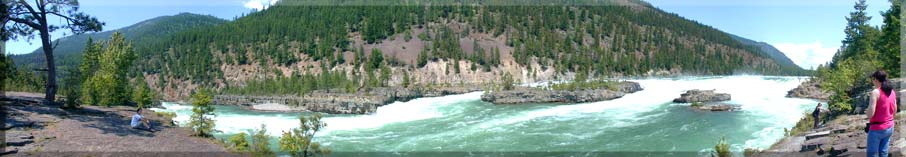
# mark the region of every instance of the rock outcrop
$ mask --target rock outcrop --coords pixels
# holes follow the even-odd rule
[[[414,89],[394,87],[389,87],[385,88],[376,88],[366,92],[354,93],[348,93],[337,90],[323,90],[317,91],[301,96],[251,96],[229,95],[216,95],[213,100],[215,104],[232,105],[238,105],[248,109],[262,111],[291,112],[303,111],[320,112],[334,114],[366,114],[374,112],[378,107],[397,101],[408,101],[412,99],[423,97],[432,97],[471,92],[481,90],[478,88],[467,88],[457,87],[433,89]]]
[[[826,101],[830,97],[830,93],[822,90],[820,86],[820,82],[815,79],[811,79],[805,82],[804,82],[797,87],[789,91],[788,92],[787,97],[803,98],[816,99]]]
[[[711,102],[726,101],[731,99],[731,95],[724,93],[715,93],[714,90],[706,90],[692,89],[694,90],[689,90],[685,93],[680,95],[681,97],[674,99],[673,102],[678,103],[683,103],[704,102]]]
[[[563,90],[544,90],[533,88],[521,88],[513,90],[503,91],[487,92],[481,96],[481,100],[497,104],[512,104],[535,103],[577,103],[601,101],[610,100],[622,97],[627,93],[633,93],[642,90],[641,86],[635,82],[624,81],[619,84],[615,91],[607,89],[596,89],[569,91]]]

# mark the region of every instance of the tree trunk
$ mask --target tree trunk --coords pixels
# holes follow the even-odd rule
[[[45,90],[45,100],[44,105],[52,105],[55,101],[56,87],[57,89],[56,80],[56,69],[54,61],[53,52],[53,48],[51,44],[50,33],[47,27],[42,27],[40,30],[40,34],[42,42],[42,46],[46,60],[47,67],[46,71],[47,75]],[[48,26],[47,25],[46,19],[39,19],[40,23],[44,26]]]

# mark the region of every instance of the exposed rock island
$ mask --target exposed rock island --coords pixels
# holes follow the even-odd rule
[[[427,97],[433,97],[472,92],[481,90],[480,88],[460,87],[451,87],[432,89],[416,88],[387,87],[383,88],[377,88],[357,93],[350,93],[337,90],[322,90],[316,91],[300,96],[252,96],[230,95],[216,95],[213,100],[215,104],[232,105],[237,105],[247,109],[262,111],[289,112],[306,111],[327,113],[334,114],[366,114],[374,112],[378,107],[397,101],[408,101],[416,98]]]
[[[685,93],[680,95],[681,97],[674,99],[673,102],[678,103],[684,103],[705,102],[711,102],[726,101],[731,99],[731,95],[724,93],[716,93],[715,90],[706,90],[692,89],[694,90],[689,90]]]
[[[536,103],[577,103],[601,101],[616,99],[621,97],[628,93],[632,93],[643,90],[637,82],[623,81],[616,84],[614,88],[610,89],[605,88],[595,89],[569,90],[546,90],[538,88],[519,88],[512,90],[497,91],[484,93],[481,97],[482,101],[490,102],[496,104],[513,104]]]
[[[740,106],[728,104],[722,103],[716,103],[714,102],[727,101],[731,99],[730,94],[722,93],[716,93],[715,90],[706,90],[692,89],[694,90],[689,90],[682,94],[679,98],[675,98],[672,102],[679,103],[691,103],[690,108],[702,111],[731,111],[738,110]]]

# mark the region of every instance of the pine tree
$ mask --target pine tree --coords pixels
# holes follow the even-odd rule
[[[217,116],[214,113],[215,107],[213,106],[211,94],[210,96],[207,91],[203,90],[199,90],[194,94],[192,96],[193,113],[190,118],[189,124],[189,128],[192,129],[194,136],[207,137],[212,137],[214,132],[215,132],[214,128],[215,124],[214,121],[213,116]]]

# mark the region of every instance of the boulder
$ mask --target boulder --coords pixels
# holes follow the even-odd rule
[[[678,103],[683,103],[704,102],[711,102],[726,101],[731,99],[731,95],[724,93],[715,93],[714,90],[706,90],[692,89],[694,90],[689,90],[685,93],[680,95],[681,97],[674,99],[673,102]]]

